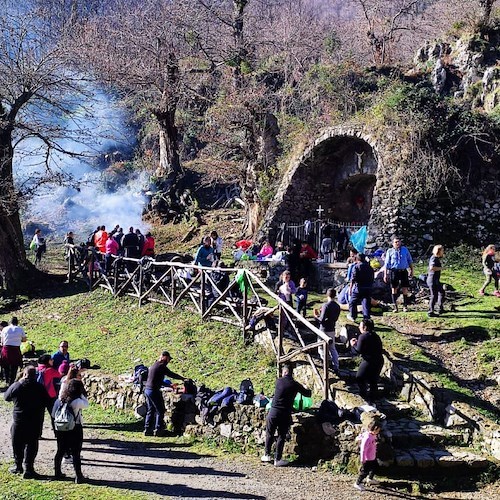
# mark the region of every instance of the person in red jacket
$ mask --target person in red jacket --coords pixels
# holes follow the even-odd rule
[[[105,229],[105,228],[104,224],[96,234],[95,233],[94,239],[94,243],[98,250],[104,254],[106,251],[106,242],[108,239],[108,234]]]
[[[47,391],[49,398],[49,402],[47,405],[47,409],[50,415],[51,415],[53,407],[58,395],[61,376],[58,371],[53,366],[53,358],[48,354],[44,354],[38,360],[37,377],[38,382],[42,381],[44,386]],[[42,421],[42,425],[40,429],[40,435],[41,437],[43,426],[43,418]],[[52,426],[54,430],[53,421]]]
[[[150,232],[147,232],[145,238],[144,244],[142,248],[141,256],[145,256],[154,257],[155,253],[155,241]]]

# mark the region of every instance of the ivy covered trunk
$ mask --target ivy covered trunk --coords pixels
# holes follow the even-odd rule
[[[13,155],[12,142],[12,130],[8,128],[0,128],[0,286],[11,292],[19,290],[24,283],[25,276],[30,267],[26,257],[15,189],[13,181],[12,162]]]

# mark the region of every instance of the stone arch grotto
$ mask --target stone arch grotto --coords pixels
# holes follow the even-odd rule
[[[331,128],[318,138],[288,170],[266,215],[263,229],[268,230],[282,223],[299,222],[318,217],[317,209],[321,205],[323,210],[322,217],[341,222],[354,222],[369,225],[377,182],[377,174],[380,162],[375,145],[370,137],[354,130],[345,131]]]

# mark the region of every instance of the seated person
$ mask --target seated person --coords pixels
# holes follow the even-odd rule
[[[258,254],[257,255],[258,258],[264,259],[264,258],[272,256],[273,252],[273,248],[267,240],[265,240]]]

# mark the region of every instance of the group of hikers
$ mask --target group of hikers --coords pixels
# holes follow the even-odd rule
[[[62,471],[62,460],[73,464],[76,484],[85,481],[81,466],[81,454],[83,442],[83,425],[82,410],[88,407],[87,395],[80,374],[88,367],[87,360],[71,361],[67,341],[62,340],[59,345],[59,349],[52,354],[44,354],[39,357],[37,366],[31,362],[23,369],[21,378],[16,381],[16,374],[19,367],[23,365],[21,350],[21,343],[27,340],[26,332],[18,324],[18,320],[14,317],[9,324],[2,329],[2,355],[1,362],[7,387],[4,393],[4,400],[14,403],[11,439],[15,465],[9,469],[12,474],[22,474],[24,479],[36,479],[41,477],[35,470],[34,465],[39,447],[39,441],[42,437],[45,411],[49,414],[57,445],[54,461],[54,475],[56,479],[63,479],[67,476]]]

